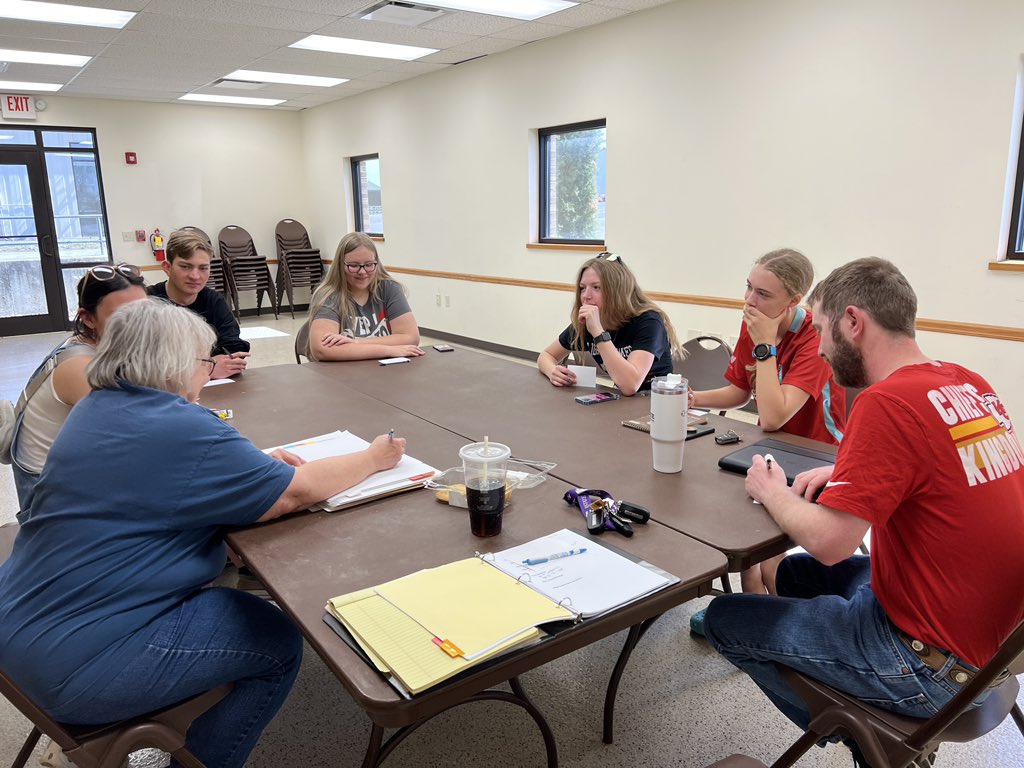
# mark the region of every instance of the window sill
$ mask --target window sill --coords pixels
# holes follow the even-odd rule
[[[526,243],[526,249],[557,250],[578,251],[587,252],[603,252],[608,249],[606,245],[586,244],[543,243]]]
[[[999,271],[1024,272],[1024,260],[1005,260],[1007,261],[995,262],[988,262],[988,270]]]

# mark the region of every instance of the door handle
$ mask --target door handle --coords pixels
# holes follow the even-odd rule
[[[43,235],[40,239],[40,243],[41,251],[44,256],[52,258],[53,254],[52,249],[52,237],[49,235]]]

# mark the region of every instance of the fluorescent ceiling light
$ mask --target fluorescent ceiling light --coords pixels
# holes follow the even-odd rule
[[[0,61],[76,67],[81,67],[91,60],[90,56],[40,52],[20,50],[0,49]]]
[[[15,81],[8,81],[0,80],[0,89],[24,91],[38,91],[55,92],[62,88],[64,84]]]
[[[33,21],[122,29],[136,14],[130,11],[120,11],[95,7],[70,5],[29,0],[0,0],[0,17]]]
[[[363,56],[410,61],[438,51],[439,49],[410,46],[320,35],[311,35],[289,46],[295,48]]]
[[[179,100],[188,101],[234,104],[239,105],[268,106],[274,106],[283,103],[285,99],[276,99],[249,97],[244,97],[224,96],[201,94],[187,94],[179,97]]]
[[[423,0],[430,5],[455,10],[466,11],[526,20],[533,20],[578,5],[578,3],[565,0]]]
[[[233,80],[255,81],[256,82],[301,85],[320,87],[331,87],[349,81],[346,79],[293,74],[269,72],[240,69],[225,76],[226,79]]]

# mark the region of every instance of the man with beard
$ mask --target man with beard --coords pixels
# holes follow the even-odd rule
[[[868,257],[836,269],[812,291],[809,300],[820,340],[819,354],[829,361],[840,385],[865,388],[852,412],[834,467],[803,473],[789,489],[783,471],[757,456],[747,476],[746,489],[806,553],[788,557],[778,569],[777,595],[725,594],[711,602],[705,620],[706,638],[720,653],[749,675],[776,706],[802,729],[808,726],[807,707],[778,674],[775,663],[786,665],[876,706],[912,717],[929,717],[952,698],[1024,619],[1024,514],[1024,453],[998,396],[983,378],[959,365],[929,359],[914,340],[917,299],[910,285],[893,263]],[[870,526],[872,530],[872,556],[852,556]]]

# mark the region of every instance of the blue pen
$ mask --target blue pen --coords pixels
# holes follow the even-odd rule
[[[584,547],[582,548],[576,548],[566,551],[552,554],[545,557],[537,558],[530,558],[522,561],[523,564],[528,565],[537,565],[545,563],[549,561],[584,553],[588,550]]]

